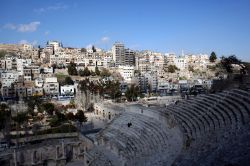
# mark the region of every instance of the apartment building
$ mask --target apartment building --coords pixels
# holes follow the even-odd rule
[[[60,89],[60,94],[63,96],[70,96],[74,95],[75,91],[74,89],[74,85],[63,85],[65,86],[61,86]]]
[[[129,49],[125,49],[125,57],[124,64],[130,66],[134,66],[135,64],[135,52],[134,51]]]
[[[131,81],[134,76],[134,66],[119,66],[118,70],[120,74],[124,80],[125,82],[130,83],[131,83]]]
[[[4,71],[0,73],[1,79],[0,78],[2,85],[2,87],[10,87],[12,83],[16,82],[18,80],[19,76],[20,75],[16,72],[18,71],[11,70],[7,70],[9,71]]]
[[[54,96],[58,96],[59,94],[59,83],[57,82],[57,78],[55,77],[47,77],[49,78],[45,78],[44,87],[43,85],[45,95]]]
[[[115,63],[116,66],[121,66],[119,65],[124,66],[125,64],[125,48],[123,43],[117,42],[113,44],[112,49],[113,59]]]

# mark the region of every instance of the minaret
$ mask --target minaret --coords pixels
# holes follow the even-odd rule
[[[182,58],[184,55],[184,50],[182,48]]]

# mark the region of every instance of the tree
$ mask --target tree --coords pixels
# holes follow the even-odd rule
[[[215,53],[216,52],[212,52],[209,58],[209,61],[213,63],[214,62],[216,61],[217,57]]]
[[[53,113],[55,110],[54,104],[50,103],[43,103],[42,106],[42,110],[45,110],[49,115],[53,115]]]
[[[74,121],[75,119],[75,115],[71,112],[70,112],[65,115],[68,120],[70,120]]]
[[[90,112],[94,112],[94,105],[95,104],[91,103],[88,108],[87,111]]]
[[[58,111],[56,111],[56,116],[58,117],[58,121],[61,123],[66,121],[67,120],[65,115],[62,113]]]
[[[104,94],[108,95],[111,99],[116,99],[120,97],[121,97],[120,84],[117,80],[117,82],[113,81],[109,81],[111,80],[107,81],[100,86],[104,88],[103,89],[103,92],[100,93]],[[102,88],[100,88],[101,92],[102,90],[101,91]]]
[[[0,107],[0,130],[4,128],[6,124],[6,121],[10,115],[10,111],[7,110],[8,106],[5,104],[1,104]]]
[[[91,70],[90,72],[91,74],[89,75],[93,76],[96,76],[96,73],[95,72]]]
[[[233,66],[231,65],[235,64],[239,65],[241,68],[241,73],[244,74],[246,73],[246,67],[242,64],[241,60],[240,60],[234,55],[232,55],[228,57],[224,57],[224,55],[221,59],[221,64],[224,69],[229,73],[231,73],[234,71],[232,70]]]
[[[19,126],[24,123],[24,122],[28,120],[27,112],[21,112],[16,115],[18,116],[13,117],[13,119],[16,123],[17,121],[17,123]]]
[[[74,85],[74,81],[72,80],[70,76],[66,76],[68,77],[65,77],[65,79],[64,83],[67,85]]]
[[[80,69],[78,73],[78,75],[82,76],[80,77],[84,76],[84,73],[82,69]]]
[[[174,65],[169,65],[168,68],[168,72],[173,73],[177,70],[179,69]]]
[[[95,68],[95,72],[98,77],[100,74],[100,72],[97,66]]]
[[[35,106],[39,106],[37,107],[40,108],[40,106],[42,103],[41,99],[37,96],[33,96],[31,97],[27,100],[26,100],[28,108],[28,112],[32,114],[33,114],[33,113]]]
[[[57,116],[53,116],[51,120],[50,118],[50,123],[49,123],[51,127],[56,127],[60,125],[60,123]]]
[[[100,74],[101,77],[109,77],[111,74],[108,69],[104,68],[103,68],[101,73]]]
[[[190,65],[189,64],[188,69],[189,71],[194,72],[194,67]]]
[[[151,84],[148,83],[147,86],[147,91],[149,94],[150,96],[152,92],[152,88]]]
[[[95,52],[96,52],[96,49],[94,45],[92,47],[92,51]]]
[[[88,52],[87,51],[86,48],[81,48],[81,52],[84,53]]]
[[[83,122],[87,122],[87,118],[82,110],[77,110],[77,112],[75,116],[76,120],[80,122],[81,125],[82,123]]]
[[[128,101],[135,101],[139,95],[139,87],[134,85],[133,83],[130,88],[129,87],[125,93],[125,95]]]
[[[80,69],[79,71],[79,75],[82,76],[90,76],[91,75],[91,71],[89,71],[88,67],[85,67],[84,70]]]
[[[0,59],[4,58],[7,53],[5,50],[1,50],[0,53]]]
[[[52,69],[56,69],[57,68],[57,64],[53,64],[50,66],[54,68]]]
[[[85,67],[83,72],[84,74],[84,76],[90,76],[91,74],[90,69],[89,71],[88,67]]]
[[[72,62],[69,62],[71,63],[67,66],[69,75],[78,75],[77,69],[76,68],[76,64]]]

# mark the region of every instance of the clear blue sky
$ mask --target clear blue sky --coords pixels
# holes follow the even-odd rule
[[[47,40],[57,40],[62,41],[65,46],[80,47],[85,47],[90,44],[106,49],[110,48],[113,42],[118,41],[124,42],[127,47],[134,49],[148,49],[161,52],[174,52],[179,55],[182,49],[187,53],[211,53],[211,51],[215,51],[219,57],[225,55],[235,54],[241,59],[250,61],[250,0],[58,0],[15,0],[1,0],[0,21],[0,43],[13,43],[26,42],[44,45]]]

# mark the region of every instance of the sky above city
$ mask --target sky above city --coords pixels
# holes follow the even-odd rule
[[[180,56],[182,50],[186,53],[205,53],[209,54],[214,50],[218,57],[231,55],[233,54],[243,60],[250,61],[250,0],[39,0],[1,0],[0,21],[0,43],[29,43],[44,46],[47,40],[57,40],[62,42],[64,46],[79,47],[87,47],[91,45],[105,49],[110,49],[113,43],[117,41],[123,42],[127,48],[138,50],[150,50],[164,53],[169,52],[173,52]]]

